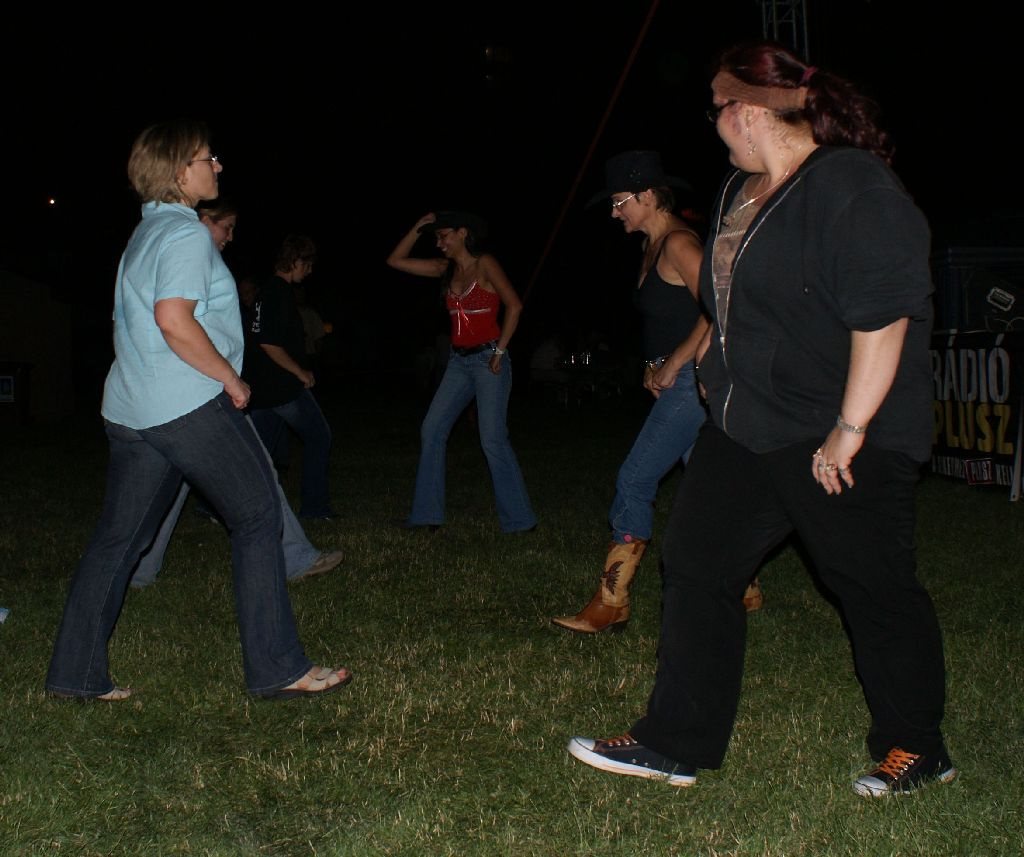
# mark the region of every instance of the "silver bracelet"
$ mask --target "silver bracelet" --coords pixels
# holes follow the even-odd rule
[[[493,354],[500,356],[505,354],[507,350],[495,346],[493,350]]]
[[[836,419],[836,426],[843,431],[856,434],[864,434],[867,430],[867,426],[860,426],[847,423],[840,414]]]

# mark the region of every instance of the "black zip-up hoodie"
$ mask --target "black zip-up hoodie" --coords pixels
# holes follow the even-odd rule
[[[910,321],[895,382],[869,426],[865,442],[927,461],[931,452],[932,393],[929,349],[932,320],[929,228],[925,218],[889,167],[874,154],[854,148],[821,147],[815,150],[764,206],[752,222],[735,257],[724,343],[715,310],[711,258],[722,215],[748,175],[738,170],[726,179],[716,201],[700,276],[701,297],[714,321],[711,344],[698,367],[714,424],[751,451],[761,453],[809,440],[821,441],[833,428],[842,403],[850,355],[851,331],[874,331],[906,316]]]

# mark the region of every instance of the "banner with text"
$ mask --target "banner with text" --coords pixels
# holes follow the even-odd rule
[[[934,407],[932,472],[963,479],[972,485],[1007,486],[1011,500],[1018,500],[1021,489],[1022,382],[1024,371],[1024,333],[949,332],[933,336],[931,352],[934,388]]]

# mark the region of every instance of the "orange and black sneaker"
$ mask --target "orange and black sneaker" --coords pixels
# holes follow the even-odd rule
[[[956,777],[957,772],[945,750],[930,754],[913,754],[898,748],[892,748],[874,770],[856,780],[853,785],[855,792],[863,796],[876,797],[907,793],[930,782],[949,783]]]

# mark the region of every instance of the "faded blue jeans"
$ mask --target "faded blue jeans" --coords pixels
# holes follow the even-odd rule
[[[679,460],[685,463],[707,414],[696,387],[693,361],[682,366],[674,386],[663,390],[655,401],[629,454],[620,468],[616,483],[616,492],[609,514],[613,542],[624,543],[632,539],[650,540],[653,531],[654,503],[661,480]]]
[[[501,531],[508,533],[531,529],[536,522],[516,456],[509,441],[506,417],[512,382],[510,361],[507,354],[501,363],[501,373],[494,375],[488,365],[493,352],[486,349],[476,354],[461,356],[451,352],[445,372],[421,426],[421,451],[409,523],[415,525],[439,525],[444,523],[446,450],[449,434],[459,416],[476,397],[479,437],[491,474]]]
[[[301,525],[295,516],[281,486],[277,484],[277,491],[281,504],[283,524],[281,539],[285,562],[286,578],[290,580],[300,576],[320,557],[320,551],[309,542]],[[189,484],[183,481],[175,500],[165,517],[149,550],[143,554],[130,582],[133,587],[142,588],[152,583],[162,568],[167,547],[173,533],[190,490]],[[264,451],[272,465],[269,453]]]
[[[157,531],[184,478],[204,494],[224,520],[231,534],[235,600],[246,684],[250,692],[259,695],[285,687],[303,676],[312,666],[301,646],[285,584],[284,561],[280,538],[282,522],[274,475],[254,429],[224,392],[201,407],[163,425],[137,430],[106,422],[110,452],[104,510],[90,542],[73,576],[45,684],[49,691],[86,698],[103,695],[115,687],[109,675],[107,646],[123,604],[131,572]]]
[[[333,514],[329,494],[329,461],[332,438],[331,428],[311,391],[305,388],[293,401],[269,408],[254,409],[250,412],[257,431],[267,450],[273,452],[286,423],[300,438],[303,443],[299,517],[318,518],[329,517]]]

